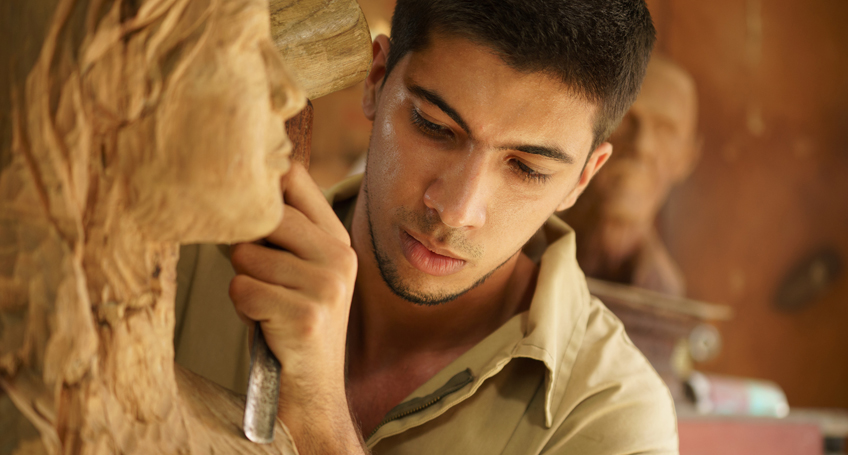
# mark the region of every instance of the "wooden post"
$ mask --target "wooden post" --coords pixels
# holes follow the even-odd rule
[[[308,170],[310,162],[312,134],[312,129],[314,114],[313,106],[311,101],[307,101],[307,105],[298,114],[286,121],[286,130],[289,137],[293,144],[292,157],[292,161],[301,162]]]

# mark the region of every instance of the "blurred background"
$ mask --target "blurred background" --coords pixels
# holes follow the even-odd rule
[[[696,81],[700,101],[699,130],[704,140],[701,159],[690,178],[673,190],[657,224],[664,240],[685,274],[689,297],[731,305],[735,317],[719,326],[725,343],[720,355],[700,368],[716,372],[771,379],[783,387],[791,406],[848,406],[848,282],[843,272],[832,278],[824,277],[821,291],[787,309],[779,307],[781,288],[792,273],[822,251],[832,251],[843,260],[848,256],[848,45],[848,1],[812,0],[801,2],[750,0],[717,0],[709,2],[654,0],[648,2],[658,30],[658,49],[689,71]]]
[[[721,335],[721,349],[709,360],[693,364],[699,372],[771,381],[783,391],[791,408],[848,408],[848,279],[844,270],[848,251],[848,55],[848,0],[773,1],[759,0],[714,0],[706,3],[678,0],[647,0],[659,35],[656,50],[690,74],[696,86],[700,157],[688,178],[673,187],[653,226],[685,279],[686,298],[730,307],[730,319],[709,321]],[[326,188],[347,175],[367,148],[370,125],[360,111],[361,84],[314,101],[315,113],[311,173]],[[394,0],[359,0],[374,35],[388,32]],[[683,453],[703,453],[690,446]],[[841,453],[841,447],[830,446],[831,453]],[[778,453],[750,451],[737,453]]]

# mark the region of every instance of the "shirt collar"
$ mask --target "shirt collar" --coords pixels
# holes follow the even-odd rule
[[[514,317],[456,361],[466,363],[452,368],[470,368],[480,382],[496,374],[510,359],[520,357],[534,359],[543,363],[547,369],[545,383],[545,423],[549,428],[560,404],[586,330],[590,297],[585,278],[577,263],[574,231],[558,217],[552,216],[523,249],[539,266],[539,276],[529,310]],[[348,178],[327,191],[325,195],[346,227],[350,230],[355,198],[361,185],[362,175]],[[437,386],[427,383],[422,388]]]
[[[575,254],[576,248],[574,231],[558,217],[552,216],[528,244],[527,249],[537,249],[536,242],[546,245],[539,262],[539,274],[536,288],[527,317],[527,325],[525,335],[516,345],[513,357],[529,357],[543,362],[547,368],[545,411],[546,426],[551,427],[553,415],[557,412],[584,336],[588,319],[590,296],[584,275],[577,263]]]

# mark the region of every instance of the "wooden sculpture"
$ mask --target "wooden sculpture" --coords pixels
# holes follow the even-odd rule
[[[370,52],[367,27],[354,1],[281,1],[253,0],[19,0],[0,6],[3,33],[0,101],[0,297],[0,409],[10,410],[7,401],[38,430],[40,441],[25,440],[26,435],[2,432],[22,452],[66,453],[296,453],[279,420],[275,445],[250,444],[240,432],[244,399],[173,365],[175,268],[180,243],[241,241],[259,238],[277,226],[283,213],[279,181],[288,168],[291,146],[282,123],[303,107],[307,96],[318,96],[364,78]],[[286,68],[286,54],[296,63],[294,80]],[[272,38],[271,24],[277,24],[276,46]]]
[[[667,251],[655,229],[656,218],[672,186],[684,180],[690,173],[699,155],[699,146],[696,139],[697,125],[697,92],[693,79],[682,68],[662,57],[654,56],[649,64],[640,94],[610,139],[614,151],[609,161],[570,210],[562,216],[577,232],[577,256],[580,266],[588,276],[631,285],[675,296],[683,296],[686,290],[682,274]]]
[[[697,92],[693,79],[685,70],[661,56],[654,56],[648,66],[640,94],[610,139],[614,149],[611,158],[571,209],[562,216],[576,231],[578,262],[586,274],[590,292],[599,297],[622,321],[631,340],[643,352],[666,383],[676,401],[685,401],[682,378],[691,368],[687,347],[691,346],[690,334],[698,324],[730,318],[729,307],[686,299],[684,277],[663,243],[655,227],[657,215],[673,186],[686,178],[696,163],[699,153],[697,134]]]

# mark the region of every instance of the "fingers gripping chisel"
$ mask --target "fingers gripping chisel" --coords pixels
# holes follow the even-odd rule
[[[273,441],[280,391],[281,363],[274,355],[268,346],[259,323],[255,323],[251,353],[251,361],[243,424],[244,433],[249,440],[259,443],[269,443]],[[311,102],[307,101],[307,106],[297,115],[286,122],[286,130],[293,144],[292,160],[299,162],[308,168],[311,142],[313,112]]]

